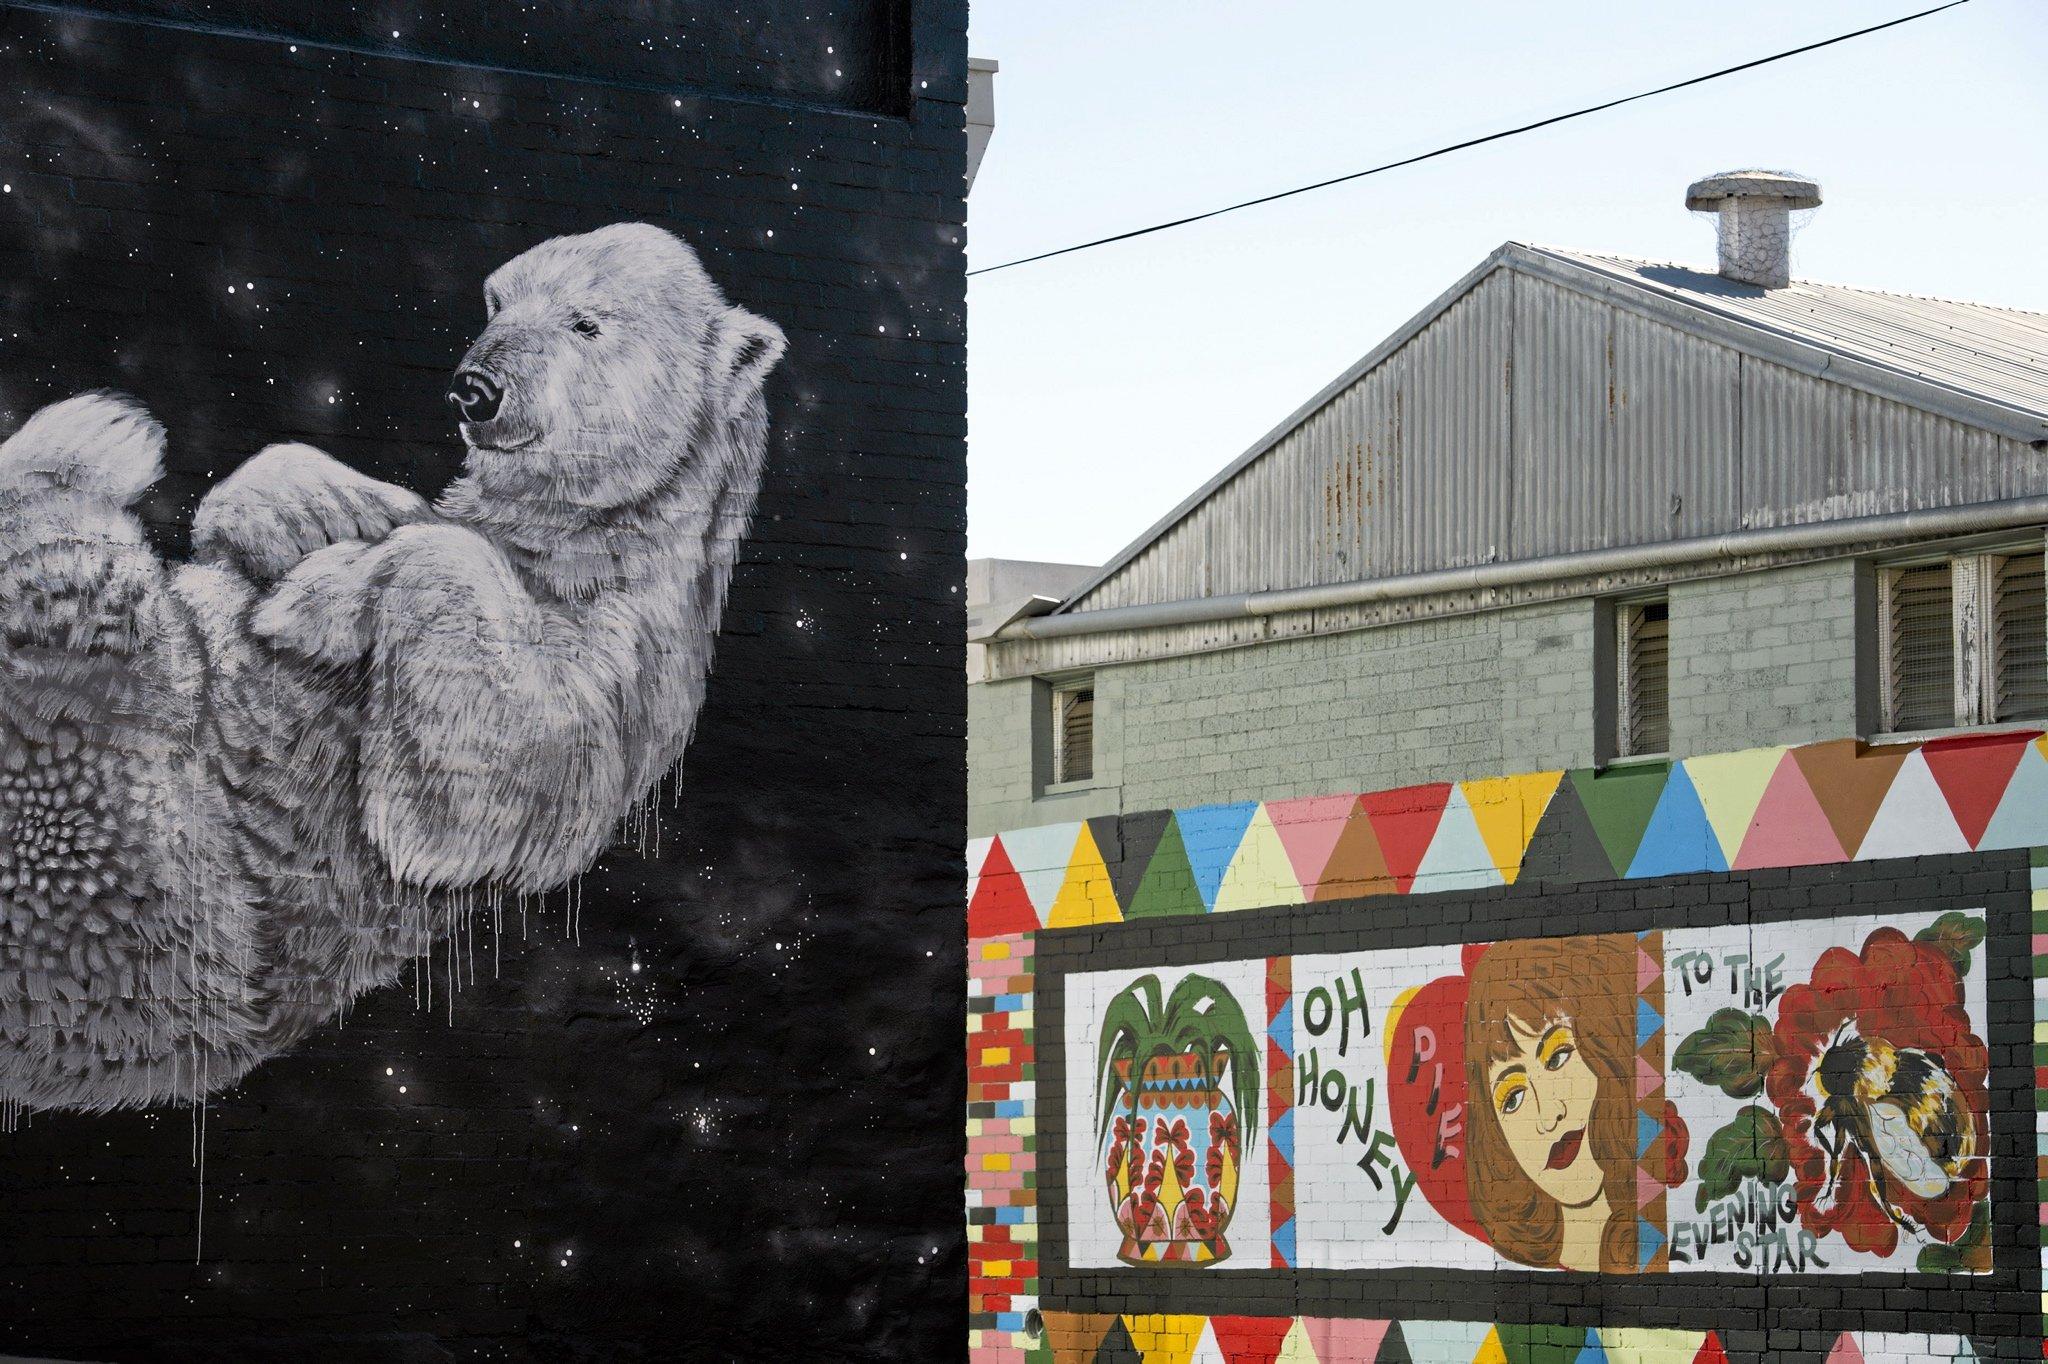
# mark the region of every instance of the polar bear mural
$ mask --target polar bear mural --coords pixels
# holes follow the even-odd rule
[[[468,451],[463,474],[432,506],[301,445],[271,446],[210,491],[195,514],[192,563],[160,561],[128,508],[162,472],[163,432],[133,401],[94,393],[45,407],[0,447],[0,1100],[18,1108],[100,1110],[198,1098],[231,1083],[424,955],[476,902],[556,888],[589,867],[618,823],[684,752],[699,709],[731,571],[758,494],[767,430],[763,383],[785,348],[776,326],[727,302],[687,244],[653,226],[623,224],[539,244],[488,278],[488,323],[459,365],[448,395]]]

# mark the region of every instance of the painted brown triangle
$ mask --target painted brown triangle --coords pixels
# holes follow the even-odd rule
[[[1913,750],[1913,745],[1889,745],[1867,748],[1859,740],[1843,739],[1793,748],[1791,752],[1846,855],[1853,857],[1883,801],[1901,764]]]
[[[1276,1180],[1272,1181],[1270,1200],[1277,1208],[1292,1208],[1294,1204],[1294,1171],[1292,1165],[1285,1165],[1283,1174]]]
[[[1354,803],[1344,829],[1334,846],[1310,900],[1317,902],[1392,892],[1397,884],[1388,867],[1370,820],[1360,804]]]
[[[1054,1364],[1094,1364],[1096,1353],[1108,1331],[1117,1318],[1111,1314],[1053,1312],[1043,1313],[1047,1343],[1051,1351]]]

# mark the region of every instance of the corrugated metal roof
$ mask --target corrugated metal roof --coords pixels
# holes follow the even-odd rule
[[[1675,264],[1548,247],[1530,247],[1532,251],[1585,266],[1642,289],[1965,393],[2048,417],[2048,314],[1798,280],[1787,287],[1767,291]]]
[[[1676,265],[1507,243],[1175,508],[1065,600],[1068,612],[1357,580],[1717,532],[2048,493],[2048,315],[1806,282],[1768,291]]]

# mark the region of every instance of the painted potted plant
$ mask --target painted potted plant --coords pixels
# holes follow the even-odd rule
[[[1097,1063],[1098,1139],[1111,1204],[1123,1238],[1118,1258],[1132,1265],[1217,1263],[1231,1254],[1225,1231],[1235,1210],[1243,1154],[1256,1137],[1260,1093],[1258,1044],[1236,999],[1214,979],[1190,974],[1165,999],[1158,975],[1143,976],[1115,997],[1102,1017]]]

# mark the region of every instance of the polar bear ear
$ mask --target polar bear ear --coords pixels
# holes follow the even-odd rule
[[[712,373],[723,381],[724,403],[727,414],[737,412],[758,393],[786,348],[786,337],[776,325],[737,306],[727,308],[717,320],[713,346]]]

